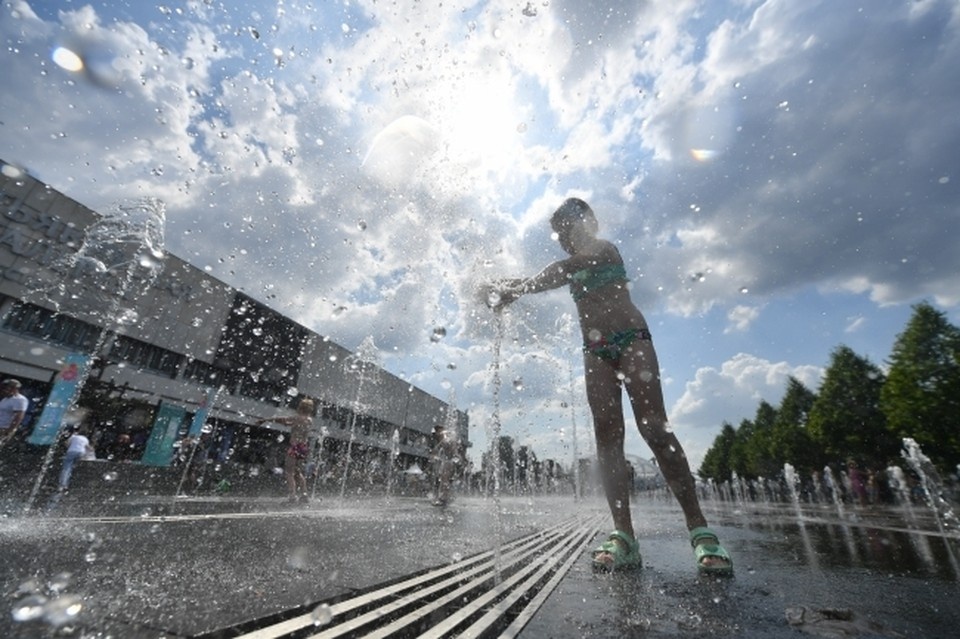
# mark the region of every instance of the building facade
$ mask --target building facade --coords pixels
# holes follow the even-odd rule
[[[19,378],[32,405],[21,436],[27,438],[51,414],[50,399],[68,362],[79,362],[84,379],[65,419],[84,420],[96,436],[98,455],[161,466],[176,463],[180,441],[189,435],[202,442],[203,455],[220,463],[241,464],[252,472],[282,465],[285,426],[256,424],[261,418],[288,413],[302,397],[312,398],[317,406],[314,458],[332,471],[350,464],[370,478],[381,472],[426,467],[433,425],[444,422],[468,446],[468,423],[466,414],[395,376],[361,356],[295,322],[174,255],[162,251],[162,229],[151,221],[149,200],[120,206],[109,214],[95,212],[6,163],[0,162],[0,376]]]

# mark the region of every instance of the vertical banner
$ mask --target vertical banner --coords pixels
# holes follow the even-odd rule
[[[186,411],[183,407],[161,402],[154,423],[150,438],[147,442],[145,451],[141,459],[141,464],[154,466],[169,466],[174,454],[174,445],[181,425],[185,422]]]
[[[188,435],[191,437],[198,437],[219,392],[220,388],[211,388],[208,391],[194,415],[191,424]]]
[[[50,445],[54,443],[67,411],[73,403],[81,383],[87,376],[91,360],[89,355],[78,353],[72,353],[65,356],[63,367],[56,377],[53,387],[44,406],[42,413],[27,441],[31,444],[38,445]]]

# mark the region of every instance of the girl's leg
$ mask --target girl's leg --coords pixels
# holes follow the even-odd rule
[[[299,460],[297,464],[296,478],[300,488],[300,494],[304,498],[307,494],[306,477],[305,468],[305,464],[303,460]]]
[[[288,495],[291,499],[295,498],[297,494],[296,483],[296,460],[291,454],[286,454],[284,462],[284,473],[288,488]]]
[[[678,440],[668,426],[660,381],[659,365],[651,340],[637,340],[622,357],[620,364],[625,386],[632,405],[639,431],[656,457],[660,469],[683,511],[688,529],[705,526],[707,522],[700,507],[695,485],[686,456]]]
[[[621,385],[616,372],[610,363],[587,353],[584,359],[587,396],[593,418],[599,468],[615,529],[634,536],[629,500],[630,492],[630,473],[624,455],[624,423]]]

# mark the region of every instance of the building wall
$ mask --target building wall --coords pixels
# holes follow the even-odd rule
[[[101,381],[125,387],[125,396],[155,402],[166,400],[195,411],[212,385],[223,384],[209,417],[244,425],[285,410],[299,396],[309,396],[327,405],[339,406],[379,421],[379,432],[353,434],[359,444],[387,450],[392,446],[388,432],[402,427],[428,436],[434,424],[448,422],[449,405],[371,363],[359,363],[351,351],[275,312],[172,254],[164,253],[162,270],[153,280],[139,271],[104,273],[83,263],[92,231],[105,218],[46,185],[0,162],[0,295],[0,318],[6,318],[13,308],[24,302],[95,325],[102,338],[97,346],[107,365],[97,372]],[[48,383],[58,370],[64,356],[78,348],[6,330],[0,334],[0,374]],[[296,340],[300,345],[287,352],[300,355],[295,370],[268,359],[271,348],[259,355],[232,344],[221,329],[229,325],[243,331],[243,313],[252,309],[266,319],[276,340]],[[125,337],[168,351],[177,362],[173,370],[159,372],[106,357],[115,340]],[[237,372],[260,361],[264,398],[252,397],[249,389],[253,383]],[[334,439],[349,439],[350,427],[319,415],[317,421]],[[420,456],[426,455],[426,437],[405,437],[400,452]],[[206,383],[188,373],[202,363],[223,377]],[[468,436],[466,415],[458,410],[454,420],[465,444]],[[250,363],[233,361],[245,357],[253,358]]]

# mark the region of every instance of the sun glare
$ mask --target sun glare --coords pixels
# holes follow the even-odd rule
[[[492,83],[482,83],[478,82],[453,96],[444,115],[444,120],[440,128],[447,151],[454,160],[480,166],[491,171],[496,171],[511,163],[511,158],[516,156],[523,116],[513,104],[512,93]]]

